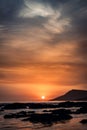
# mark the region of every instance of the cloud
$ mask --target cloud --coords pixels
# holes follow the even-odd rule
[[[23,1],[25,2],[25,4],[24,9],[23,7],[21,11],[20,9],[19,17],[27,18],[31,17],[31,18],[36,16],[40,16],[45,17],[52,15],[54,12],[54,11],[51,7],[47,5],[46,7],[46,5],[41,3],[42,2],[28,0]]]
[[[20,67],[27,67],[35,65],[35,73],[37,69],[37,63],[41,69],[39,74],[36,73],[39,81],[40,81],[40,76],[42,75],[41,79],[45,79],[41,82],[50,82],[49,83],[52,81],[54,83],[61,84],[61,79],[55,78],[59,76],[66,78],[65,79],[63,83],[65,84],[63,85],[82,84],[86,84],[87,70],[86,71],[87,64],[87,60],[86,62],[87,56],[87,1],[77,0],[22,0],[0,0],[0,60],[0,65],[1,69],[9,68]],[[6,72],[2,72],[1,78],[5,78],[9,79],[15,74],[11,73],[10,72],[8,78],[7,77],[7,70]],[[68,71],[63,66],[63,72],[61,68],[61,72],[56,64],[60,65],[63,63],[66,67],[66,65],[69,66]],[[55,70],[50,69],[48,73],[48,71],[47,65],[49,68],[51,64],[52,65],[54,66],[56,65]],[[42,71],[42,65],[46,63],[46,69],[45,67]],[[60,72],[60,76],[59,73],[55,74],[54,75],[54,71],[56,73],[56,71]],[[46,73],[48,77],[49,75],[48,81],[46,79]],[[50,72],[54,76],[50,77]],[[35,80],[37,83],[37,79],[35,76]],[[16,76],[13,76],[13,80]],[[25,81],[27,80],[24,77]],[[45,72],[43,72],[44,69]],[[17,75],[18,71],[17,73],[15,75]],[[26,77],[29,75],[25,76]]]
[[[0,22],[3,22],[1,23],[5,22],[6,19],[6,22],[12,20],[10,19],[14,19],[17,15],[17,14],[21,8],[23,4],[23,0],[14,0],[16,1],[12,0],[8,0],[10,1],[4,0],[0,0]]]

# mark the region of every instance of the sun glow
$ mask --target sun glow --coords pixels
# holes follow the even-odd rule
[[[44,100],[45,98],[45,96],[42,96],[41,99]]]

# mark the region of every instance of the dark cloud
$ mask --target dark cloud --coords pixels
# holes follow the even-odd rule
[[[67,33],[67,38],[69,37],[68,35],[69,33],[73,34],[71,36],[75,35],[79,36],[83,37],[81,36],[85,37],[84,36],[86,37],[87,33],[87,23],[86,25],[87,21],[87,1],[77,0],[72,0],[74,1],[70,0],[68,1],[66,1],[64,5],[62,3],[61,8],[62,8],[61,11],[62,15],[61,15],[60,19],[63,19],[65,16],[65,18],[69,18],[70,20],[71,27],[68,29],[67,29],[65,33]],[[66,34],[62,34],[60,35],[64,35]]]
[[[33,0],[33,1],[47,5],[45,4],[47,4],[53,8],[53,10],[56,10],[56,14],[61,8],[61,15],[57,22],[59,22],[59,19],[69,18],[70,20],[70,24],[71,26],[69,28],[65,29],[65,32],[63,32],[60,34],[58,33],[51,35],[51,39],[48,42],[54,45],[54,43],[58,44],[58,43],[63,41],[66,40],[66,41],[71,40],[76,40],[81,46],[81,40],[83,45],[84,40],[82,39],[87,40],[87,6],[87,1],[79,0],[45,0]],[[49,18],[44,18],[40,16],[37,16],[33,18],[18,18],[17,16],[20,10],[25,7],[25,5],[24,0],[8,0],[10,1],[4,0],[0,0],[0,22],[2,22],[2,26],[3,25],[5,21],[5,25],[4,30],[3,28],[4,33],[13,33],[14,36],[14,33],[18,34],[18,32],[21,32],[21,28],[29,27],[30,31],[31,29],[31,27],[41,27],[43,30],[43,24],[46,23]],[[0,43],[3,44],[4,44],[4,40],[6,40],[8,39],[4,37],[3,39],[1,36],[0,41]],[[22,27],[20,26],[21,24],[22,26]]]
[[[77,47],[75,51],[75,56],[82,58],[83,61],[86,62],[87,56],[87,1],[79,0],[70,0],[68,1],[63,1],[59,3],[61,3],[60,5],[62,16],[61,14],[60,20],[65,18],[69,18],[70,20],[70,27],[66,28],[66,30],[60,34],[59,33],[53,34],[53,35],[49,41],[47,42],[50,44],[54,46],[56,44],[60,44],[64,42],[65,41],[70,43],[71,45],[73,40],[73,43],[77,44]],[[58,3],[57,1],[56,3]]]
[[[38,2],[42,2],[42,3],[47,5],[47,4],[51,6],[53,9],[58,10],[58,8],[63,7],[63,5],[68,3],[68,2],[72,0],[37,0]]]
[[[17,15],[19,11],[22,7],[23,6],[24,0],[8,0],[10,1],[4,0],[0,0],[0,22],[5,22],[6,20],[6,22],[11,20],[14,19]]]

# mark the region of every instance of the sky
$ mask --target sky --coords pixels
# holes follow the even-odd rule
[[[33,101],[40,100],[41,96],[45,96],[47,100],[51,99],[55,97],[59,96],[72,89],[82,89],[87,90],[87,0],[0,0],[0,102],[7,101]]]

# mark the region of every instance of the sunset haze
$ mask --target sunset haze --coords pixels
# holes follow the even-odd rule
[[[45,96],[44,97],[46,101],[64,94],[68,91],[72,89],[80,89],[87,90],[87,0],[7,0],[0,0],[0,102],[12,102],[26,101],[24,102],[33,101],[42,101],[41,97]]]

